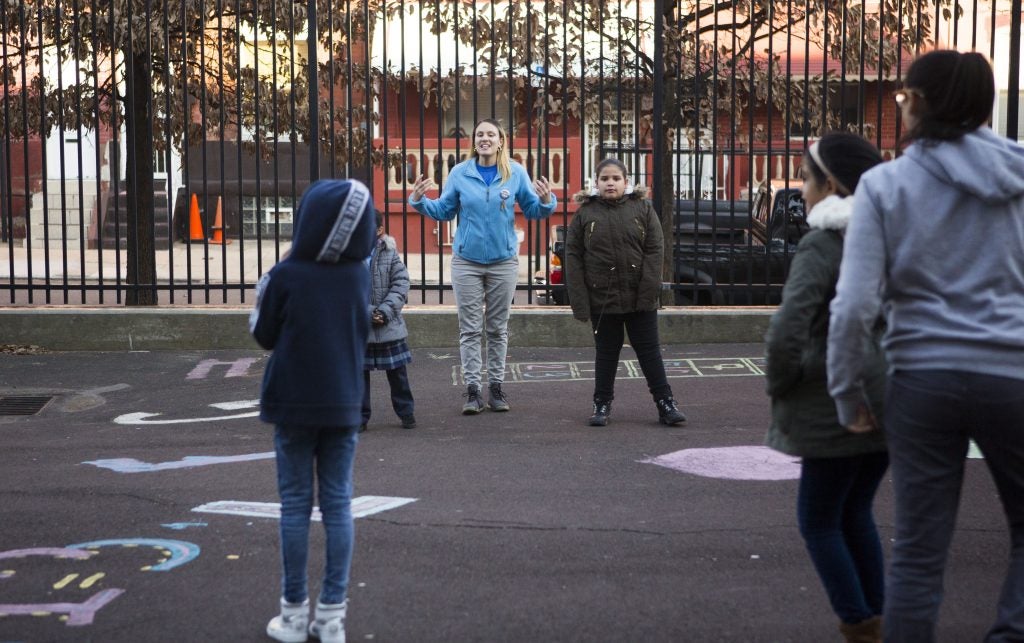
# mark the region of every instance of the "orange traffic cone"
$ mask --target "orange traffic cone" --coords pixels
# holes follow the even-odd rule
[[[226,245],[231,243],[231,240],[225,240],[223,233],[224,228],[222,218],[222,198],[218,195],[216,210],[214,225],[210,228],[214,231],[213,236],[209,243],[214,244]]]
[[[191,197],[190,208],[190,224],[189,237],[188,241],[191,243],[201,242],[205,242],[205,235],[199,209],[197,196],[194,192]]]

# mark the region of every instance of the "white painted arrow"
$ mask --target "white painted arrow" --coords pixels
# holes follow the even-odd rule
[[[260,414],[258,410],[256,411],[230,415],[210,416],[194,418],[163,419],[159,420],[147,419],[162,415],[162,413],[135,412],[121,415],[114,418],[113,423],[126,425],[147,424],[172,424],[215,421],[256,417]],[[260,400],[242,400],[244,401],[222,402],[208,405],[219,409],[230,410],[258,407]]]

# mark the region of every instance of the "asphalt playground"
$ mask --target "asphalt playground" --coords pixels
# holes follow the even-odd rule
[[[675,393],[690,421],[683,427],[662,427],[630,350],[624,350],[610,426],[586,427],[592,384],[592,348],[518,348],[513,336],[505,387],[513,410],[463,417],[456,348],[416,349],[410,370],[419,429],[403,430],[389,406],[383,372],[373,377],[374,416],[359,445],[355,472],[356,545],[349,595],[348,641],[406,642],[663,641],[823,642],[840,640],[835,621],[797,533],[794,511],[798,463],[761,447],[768,416],[759,344],[667,345],[663,350]],[[0,643],[54,641],[265,641],[265,622],[276,613],[279,590],[275,473],[270,429],[254,416],[267,353],[253,350],[0,353]],[[946,642],[980,641],[992,617],[1009,548],[1004,519],[983,461],[971,458],[948,572],[939,639]],[[877,515],[887,548],[892,531],[891,489],[886,481],[877,500]],[[311,592],[318,591],[323,534],[315,524],[311,546]]]

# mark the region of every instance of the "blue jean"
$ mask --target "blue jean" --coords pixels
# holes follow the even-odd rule
[[[595,335],[595,382],[594,401],[611,401],[614,397],[614,383],[619,364],[619,358],[625,339],[624,330],[628,335],[651,394],[655,401],[672,396],[672,390],[668,382],[661,353],[658,330],[657,310],[618,314],[605,313],[591,319]]]
[[[884,451],[854,456],[829,458],[805,458],[802,463],[797,506],[800,531],[812,561],[825,588],[833,610],[843,623],[854,624],[882,613],[884,600],[884,574],[883,553],[872,510],[874,497],[888,466],[888,456]]]
[[[898,371],[890,378],[887,394],[885,422],[892,460],[896,531],[888,580],[884,625],[886,641],[925,643],[935,641],[935,628],[943,592],[943,572],[956,521],[969,439],[976,441],[996,484],[1009,527],[1011,550],[994,624],[986,635],[985,642],[1024,641],[1024,380],[958,371]]]
[[[281,500],[280,538],[283,573],[281,594],[288,603],[302,603],[308,596],[307,562],[308,558],[308,541],[314,492],[314,474],[317,478],[319,506],[326,535],[325,567],[319,600],[327,605],[341,603],[346,597],[353,547],[354,532],[351,505],[353,491],[352,470],[357,440],[356,428],[316,427],[287,427],[278,425],[275,429],[275,444],[279,492]]]

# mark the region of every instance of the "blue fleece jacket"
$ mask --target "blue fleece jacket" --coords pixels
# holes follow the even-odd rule
[[[475,263],[490,264],[518,256],[518,241],[514,226],[514,206],[517,202],[526,218],[538,220],[547,217],[554,211],[556,200],[553,194],[547,204],[542,203],[532,187],[532,183],[525,169],[517,163],[511,163],[512,173],[507,181],[497,180],[487,186],[476,167],[476,160],[472,158],[453,167],[438,199],[423,199],[409,202],[417,211],[435,220],[446,221],[459,217],[453,248],[454,253]]]
[[[832,303],[827,355],[830,394],[835,398],[841,424],[850,425],[863,396],[862,375],[869,332],[880,309],[886,314],[888,327],[882,343],[892,370],[955,370],[1024,379],[1024,148],[984,127],[951,142],[914,142],[899,159],[875,167],[862,177],[856,189],[853,214],[847,230],[836,296]]]
[[[304,193],[299,206],[293,243],[289,255],[261,278],[257,287],[255,308],[250,317],[250,330],[261,347],[273,350],[265,371],[262,385],[260,418],[267,422],[287,426],[356,427],[362,422],[363,368],[368,334],[369,275],[364,262],[375,240],[376,224],[370,192],[361,183],[345,180],[322,180],[313,183]]]

